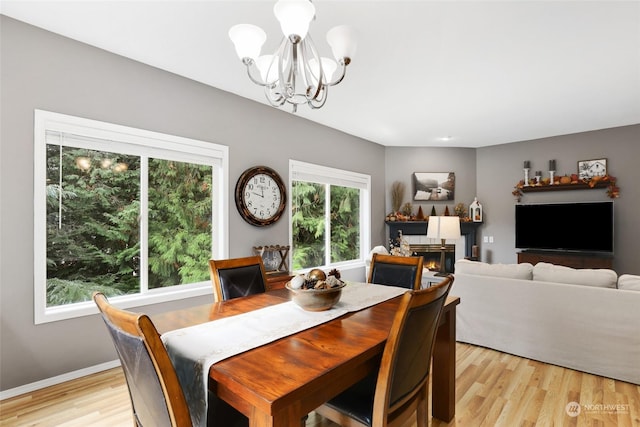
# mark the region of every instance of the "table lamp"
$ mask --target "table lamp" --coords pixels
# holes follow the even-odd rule
[[[437,239],[441,239],[441,248],[440,271],[435,275],[439,276],[443,276],[447,274],[445,267],[446,240],[456,240],[461,237],[460,222],[460,218],[457,216],[430,216],[428,221],[427,238]]]

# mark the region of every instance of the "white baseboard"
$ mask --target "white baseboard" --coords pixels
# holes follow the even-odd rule
[[[0,391],[0,400],[11,398],[23,394],[28,393],[47,387],[93,374],[120,366],[120,360],[115,360],[113,361],[107,362],[71,372],[50,378],[3,391]]]

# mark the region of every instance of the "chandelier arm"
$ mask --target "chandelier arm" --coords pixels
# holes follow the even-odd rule
[[[277,66],[278,76],[278,80],[271,83],[263,84],[264,88],[265,96],[270,104],[275,107],[279,107],[286,103],[296,106],[304,101],[298,102],[295,97],[295,85],[290,91],[290,81],[293,76],[292,60],[295,44],[288,38],[284,36],[274,56],[275,58],[270,66]]]
[[[340,67],[340,74],[332,81],[328,83],[325,84],[328,86],[333,86],[338,84],[341,83],[344,78],[346,74],[346,70],[348,63],[348,58],[346,58],[347,60],[346,62],[344,57],[343,59],[338,60],[338,64]]]
[[[330,88],[326,85],[323,85],[323,87],[321,93],[322,97],[317,97],[313,99],[309,99],[307,103],[311,109],[318,109],[324,106],[328,97],[328,88]]]
[[[290,88],[291,88],[290,98],[295,97],[296,93],[296,88],[298,83],[297,80],[298,75],[296,71],[299,66],[299,58],[298,56],[300,44],[296,43],[297,44],[292,44],[292,58],[291,67],[289,73]]]
[[[295,46],[286,37],[279,51],[278,60],[278,79],[279,86],[282,91],[282,95],[287,99],[291,97],[291,79],[293,72],[293,58]]]
[[[253,77],[251,70],[251,67],[247,66],[247,74],[252,82],[257,85],[265,87],[269,85]]]
[[[287,103],[294,105],[302,104],[307,102],[306,94],[296,92],[296,88],[298,75],[298,68],[300,57],[298,50],[299,44],[299,39],[295,39],[295,41],[290,40],[286,45],[279,64],[279,84],[276,88],[280,88]]]
[[[270,104],[275,107],[280,107],[285,103],[286,99],[282,94],[276,91],[277,85],[273,84],[264,87],[265,96]]]
[[[324,72],[321,59],[310,35],[309,33],[301,45],[303,60],[303,70],[306,82],[306,99],[317,99],[321,91],[324,84]],[[315,60],[318,65],[318,76],[316,76],[310,66],[311,59]]]
[[[252,58],[244,58],[242,62],[245,64],[247,71],[248,76],[253,83],[264,87],[269,85],[266,82],[262,81],[262,77],[258,79],[254,77],[253,73],[257,73],[258,77],[260,74],[255,62]]]

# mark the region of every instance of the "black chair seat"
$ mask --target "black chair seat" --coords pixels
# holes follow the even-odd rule
[[[372,426],[373,410],[373,404],[378,373],[376,371],[365,378],[326,403],[326,405],[345,414],[354,419],[368,426]]]

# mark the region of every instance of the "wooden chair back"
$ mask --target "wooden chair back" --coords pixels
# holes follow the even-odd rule
[[[147,315],[125,311],[112,306],[102,293],[96,292],[93,296],[94,301],[98,307],[113,341],[125,375],[133,411],[134,426],[159,426],[188,427],[192,425],[189,409],[173,365],[154,325]]]
[[[436,333],[444,304],[454,280],[453,276],[449,275],[435,286],[405,294],[395,317],[383,354],[375,392],[373,412],[373,425],[383,425],[381,420],[393,420],[400,425],[417,410],[418,426],[427,426],[428,381]],[[423,425],[420,420],[426,421]]]
[[[338,396],[316,409],[318,413],[343,426],[405,426],[413,415],[417,418],[417,427],[428,427],[428,388],[431,362],[436,333],[443,307],[454,279],[450,274],[441,282],[431,287],[420,290],[411,290],[404,294],[393,321],[383,353],[378,372],[370,375]]]
[[[402,287],[416,290],[421,288],[421,284],[424,258],[420,256],[412,256],[408,257],[389,255],[374,253],[372,258],[368,280],[369,283],[388,285]]]
[[[259,255],[248,257],[218,260],[209,259],[209,264],[215,302],[223,301],[252,294],[261,293],[266,291],[266,274],[262,259]]]

